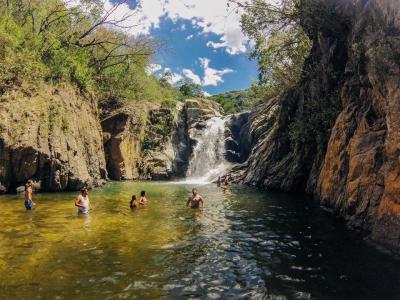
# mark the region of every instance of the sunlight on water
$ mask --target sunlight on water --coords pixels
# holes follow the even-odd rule
[[[37,209],[29,212],[24,210],[21,196],[14,195],[0,196],[1,211],[0,254],[0,299],[139,299],[200,297],[209,299],[226,298],[260,298],[266,295],[294,298],[360,298],[393,299],[400,291],[398,270],[399,263],[373,250],[317,208],[304,203],[303,199],[277,194],[267,194],[251,188],[238,188],[226,193],[214,186],[207,185],[200,187],[206,206],[203,210],[194,210],[184,207],[192,186],[154,182],[108,183],[105,188],[90,192],[90,198],[94,208],[89,217],[78,217],[73,203],[74,193],[46,194],[35,195]],[[133,193],[139,194],[142,189],[147,190],[150,206],[131,211],[128,200]],[[380,274],[385,274],[385,282]]]

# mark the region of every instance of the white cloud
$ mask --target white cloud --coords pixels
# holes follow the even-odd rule
[[[189,69],[183,69],[182,72],[184,76],[192,81],[193,83],[201,85],[202,83],[200,77],[191,70]]]
[[[147,74],[153,74],[161,70],[162,68],[162,66],[158,64],[151,64],[147,66],[146,69]]]
[[[246,47],[247,41],[241,30],[240,23],[240,17],[236,13],[228,12],[227,5],[228,0],[182,0],[178,1],[174,0],[140,0],[140,5],[138,5],[136,10],[132,10],[127,4],[122,2],[110,17],[114,20],[118,20],[129,16],[122,25],[132,27],[126,30],[131,34],[136,35],[150,33],[151,28],[159,28],[161,19],[163,17],[171,19],[173,22],[182,21],[191,21],[193,27],[200,29],[202,34],[213,33],[217,35],[221,40],[207,43],[209,47],[218,48],[225,48],[228,53],[233,54],[237,54],[246,51]],[[113,7],[112,0],[102,0],[107,11]],[[184,30],[185,26],[181,25],[181,30]],[[75,3],[80,1],[74,0]]]
[[[199,58],[200,63],[202,67],[204,70],[204,77],[202,81],[202,85],[205,86],[216,86],[220,83],[224,83],[223,76],[225,75],[233,72],[233,70],[228,68],[225,68],[221,70],[219,70],[209,67],[211,61],[207,58]]]
[[[211,94],[205,91],[204,90],[203,94],[206,98],[207,96],[207,98],[213,96]]]
[[[187,35],[186,40],[190,40],[195,36],[192,34],[188,36]]]

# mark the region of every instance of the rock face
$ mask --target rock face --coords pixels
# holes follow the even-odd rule
[[[141,178],[146,179],[161,180],[184,176],[187,169],[191,153],[196,142],[196,138],[201,132],[203,122],[214,116],[221,116],[222,108],[215,102],[203,99],[190,99],[182,103],[178,103],[176,108],[142,107],[126,105],[114,111],[101,122],[104,133],[104,146],[110,179],[119,180],[136,179]]]
[[[101,124],[103,131],[103,139],[108,172],[110,179],[117,180],[137,179],[139,175],[141,148],[141,137],[144,131],[143,126],[145,121],[141,121],[140,116],[133,108],[125,108],[114,113],[102,121]]]
[[[46,85],[41,85],[37,87],[26,86],[16,91],[11,91],[1,96],[0,105],[0,192],[15,192],[16,188],[24,184],[28,178],[35,180],[41,191],[53,191],[76,190],[84,186],[99,186],[107,176],[105,164],[101,130],[98,120],[96,101],[89,96],[78,94],[75,89],[69,86],[50,87]]]
[[[313,41],[312,51],[304,66],[305,74],[299,84],[276,99],[272,99],[252,113],[247,137],[252,145],[252,151],[246,165],[236,169],[235,175],[238,181],[271,189],[290,191],[304,191],[313,195],[345,217],[349,225],[359,229],[378,243],[396,252],[400,251],[400,5],[396,0],[334,1],[322,0],[318,2],[323,18],[315,18],[315,22],[303,22],[303,26]],[[319,19],[329,21],[322,24]]]
[[[250,112],[243,112],[228,116],[226,121],[226,125],[227,129],[225,134],[226,136],[225,143],[225,147],[226,151],[225,158],[228,162],[235,163],[243,163],[248,157],[251,151],[248,137],[249,127],[249,122]]]

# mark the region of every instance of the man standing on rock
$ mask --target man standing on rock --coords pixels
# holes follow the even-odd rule
[[[25,186],[25,199],[24,203],[25,207],[27,210],[31,210],[35,204],[32,199],[33,186],[33,182],[32,180],[28,180]]]

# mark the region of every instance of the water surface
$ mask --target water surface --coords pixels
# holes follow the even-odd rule
[[[94,208],[89,217],[78,217],[73,203],[74,193],[46,194],[34,195],[38,205],[34,211],[24,211],[22,197],[16,195],[0,196],[1,211],[0,228],[0,299],[177,299],[181,298],[234,299],[242,298],[263,299],[398,299],[400,294],[400,262],[378,252],[364,243],[358,235],[345,229],[342,224],[301,197],[267,193],[247,187],[236,187],[226,193],[214,186],[200,186],[207,206],[201,210],[186,209],[185,202],[192,186],[154,182],[109,183],[105,188],[90,192],[90,198]],[[128,208],[131,193],[139,194],[141,189],[147,190],[150,206],[132,211]]]

